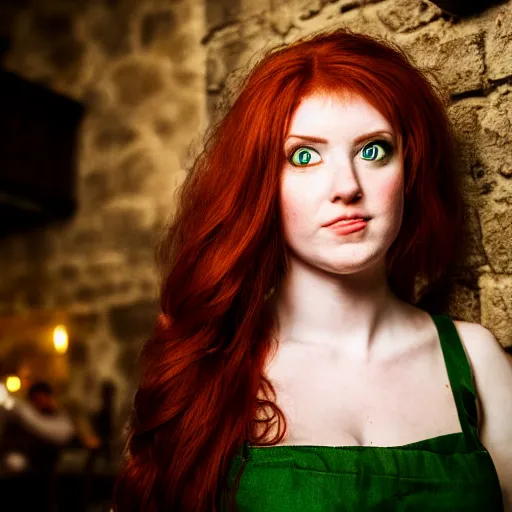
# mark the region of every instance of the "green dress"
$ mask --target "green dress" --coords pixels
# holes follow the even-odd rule
[[[375,446],[309,446],[301,445],[266,447],[249,446],[246,442],[232,462],[227,481],[227,489],[236,500],[237,512],[256,512],[415,511],[447,511],[482,512],[503,511],[503,501],[497,473],[490,455],[478,438],[477,425],[476,394],[468,361],[452,320],[444,315],[432,315],[437,329],[463,432],[443,435],[400,446],[381,447]],[[239,469],[243,469],[237,491],[233,489]],[[224,494],[221,509],[227,510],[228,496]]]

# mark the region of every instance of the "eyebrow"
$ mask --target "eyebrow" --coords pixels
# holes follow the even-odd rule
[[[359,136],[354,140],[355,144],[378,135],[387,135],[393,138],[393,134],[385,130],[379,130],[371,132]],[[327,144],[328,140],[321,138],[313,136],[307,135],[301,135],[291,134],[287,137],[286,141],[291,138],[296,138],[304,140],[318,143]]]

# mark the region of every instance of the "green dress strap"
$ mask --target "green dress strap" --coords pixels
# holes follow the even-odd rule
[[[499,480],[492,458],[479,439],[477,429],[476,393],[470,364],[453,321],[447,315],[431,315],[437,331],[462,431],[438,436],[399,446],[334,446],[280,445],[272,447],[256,447],[244,442],[232,462],[223,494],[221,512],[294,512],[300,510],[311,512],[455,512],[503,512],[503,500]]]
[[[454,323],[447,315],[431,315],[437,329],[446,367],[456,406],[461,427],[469,447],[476,450],[482,447],[478,434],[478,419],[476,403],[477,394],[475,389],[474,380],[470,364]]]

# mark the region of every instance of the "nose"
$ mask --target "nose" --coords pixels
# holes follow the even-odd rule
[[[330,195],[330,201],[335,202],[339,199],[341,199],[343,203],[349,204],[352,202],[362,194],[362,190],[353,161],[344,158],[343,161],[338,160],[333,166]]]

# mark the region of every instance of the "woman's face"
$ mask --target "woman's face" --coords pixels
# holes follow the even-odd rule
[[[348,95],[344,99],[333,96],[309,96],[301,102],[292,120],[284,148],[287,159],[282,171],[281,190],[281,205],[286,239],[292,258],[298,258],[315,267],[337,274],[350,274],[384,262],[387,251],[399,233],[402,221],[404,188],[403,161],[396,135],[387,119],[362,98]],[[357,213],[371,218],[362,230],[347,234],[325,225],[338,217]]]

